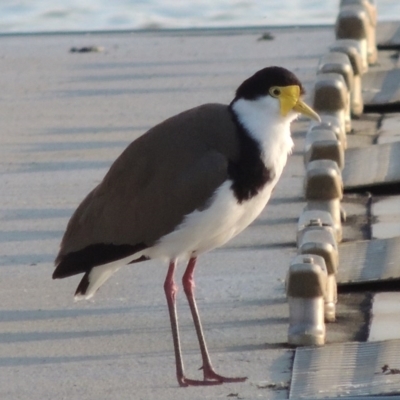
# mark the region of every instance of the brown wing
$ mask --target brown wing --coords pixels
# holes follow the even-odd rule
[[[56,264],[60,264],[66,257],[76,256],[88,249],[96,254],[96,260],[88,263],[99,265],[110,260],[102,254],[101,245],[112,245],[117,254],[109,256],[113,259],[122,258],[151,245],[164,235],[174,230],[190,212],[206,206],[207,201],[214,192],[227,178],[228,161],[237,159],[239,151],[236,129],[226,105],[209,104],[185,112],[169,119],[153,128],[130,145],[113,164],[100,185],[95,188],[83,201],[72,216],[62,241]],[[60,266],[63,270],[56,273],[65,276],[84,271],[82,267],[65,275],[69,266]]]

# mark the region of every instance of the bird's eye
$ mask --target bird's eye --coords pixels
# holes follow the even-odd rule
[[[276,97],[277,97],[281,94],[281,90],[277,87],[272,87],[269,92],[271,96]]]

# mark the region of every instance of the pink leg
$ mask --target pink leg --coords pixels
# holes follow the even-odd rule
[[[166,296],[170,318],[171,327],[176,361],[176,373],[178,382],[180,386],[199,385],[209,385],[223,383],[216,381],[212,382],[206,381],[198,381],[185,378],[184,371],[181,350],[177,317],[176,306],[176,295],[178,288],[174,281],[174,273],[176,265],[176,261],[171,261],[164,285],[164,289]]]
[[[246,380],[246,377],[239,377],[233,378],[221,376],[215,372],[212,366],[205,340],[203,331],[194,294],[195,283],[194,282],[194,271],[197,258],[195,257],[190,259],[182,280],[185,293],[189,304],[198,338],[203,364],[202,368],[204,376],[204,382],[214,382],[216,381],[221,383],[226,382],[242,382]]]

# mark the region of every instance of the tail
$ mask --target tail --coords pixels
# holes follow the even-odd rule
[[[129,257],[112,262],[111,263],[91,268],[91,270],[85,273],[76,290],[74,297],[75,301],[83,300],[83,299],[87,300],[93,297],[97,290],[120,268],[125,265],[139,262],[144,261],[150,258],[143,256],[131,261],[132,257]]]
[[[122,266],[126,264],[123,260],[119,260],[111,263],[100,266],[93,267],[89,271],[85,273],[76,290],[74,297],[76,301],[85,299],[86,300],[92,298],[98,289]]]
[[[134,246],[129,245],[95,244],[78,251],[68,253],[64,255],[60,253],[56,260],[56,268],[53,273],[53,279],[61,279],[81,273],[85,273],[77,288],[75,295],[75,300],[85,299],[89,299],[93,296],[100,286],[106,282],[120,267],[129,263],[143,261],[149,258],[136,254],[148,247],[142,243]]]

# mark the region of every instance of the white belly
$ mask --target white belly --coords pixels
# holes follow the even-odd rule
[[[151,258],[174,259],[185,259],[220,246],[224,244],[248,226],[261,212],[267,203],[269,199],[278,177],[274,181],[267,184],[259,194],[251,199],[240,204],[237,201],[231,189],[232,181],[226,181],[216,192],[211,206],[202,211],[195,211],[187,216],[181,225],[173,232],[165,236],[155,245],[151,248],[143,251],[143,254]]]

